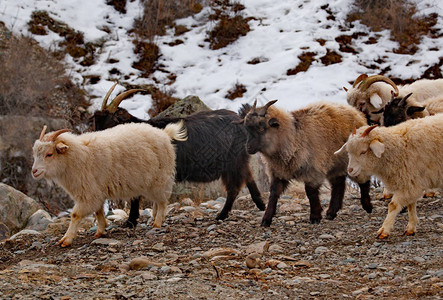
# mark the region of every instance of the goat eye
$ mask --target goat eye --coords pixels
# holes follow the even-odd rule
[[[52,153],[48,153],[47,152],[46,157],[52,157],[53,154]]]
[[[366,154],[367,152],[367,150],[365,150],[361,152],[360,155]]]

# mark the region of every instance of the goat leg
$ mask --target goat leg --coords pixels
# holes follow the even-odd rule
[[[363,208],[367,213],[371,213],[373,209],[369,192],[370,190],[370,180],[366,181],[368,182],[363,183],[359,183],[361,199],[361,204]]]
[[[130,209],[129,216],[127,220],[124,225],[124,227],[130,228],[134,228],[137,226],[138,222],[137,220],[139,217],[140,197],[135,197],[137,198],[132,198],[130,204]]]
[[[249,191],[251,195],[253,201],[256,205],[259,210],[264,211],[266,207],[266,206],[263,201],[262,198],[261,194],[258,188],[250,170],[249,168],[248,176],[246,184]]]
[[[344,195],[346,187],[346,176],[340,176],[329,179],[329,181],[331,184],[331,197],[329,207],[326,213],[326,218],[330,220],[332,220],[337,216],[337,212],[342,208],[343,200]]]
[[[265,227],[269,227],[272,222],[272,219],[276,212],[277,203],[280,196],[284,191],[288,185],[289,181],[277,178],[272,178],[272,180],[270,190],[270,194],[268,204],[264,215],[262,221],[261,225]]]
[[[322,217],[321,215],[322,209],[319,197],[319,190],[320,186],[318,185],[312,185],[308,183],[305,183],[305,191],[310,203],[310,211],[311,209],[310,218],[310,222],[313,224],[319,224],[321,221]]]

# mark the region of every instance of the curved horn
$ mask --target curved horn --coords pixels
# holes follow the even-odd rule
[[[364,74],[360,74],[362,75],[358,76],[353,85],[353,89],[354,88],[362,81],[367,78],[368,78],[368,75]]]
[[[264,105],[264,106],[260,108],[258,114],[261,116],[265,116],[266,113],[269,107],[274,104],[274,103],[278,101],[279,100],[274,100],[270,101]]]
[[[399,108],[400,106],[404,106],[406,105],[406,101],[412,94],[413,93],[409,93],[408,95],[403,98],[402,99],[398,104]]]
[[[361,135],[361,137],[366,137],[374,128],[378,126],[379,125],[373,125],[367,128],[366,129]]]
[[[120,103],[127,97],[132,94],[140,91],[144,91],[144,89],[131,89],[120,94],[112,100],[110,104],[107,106],[106,110],[107,110],[111,113],[115,113],[117,110]]]
[[[44,125],[39,138],[40,141],[43,141],[43,137],[44,137],[47,127],[48,126]]]
[[[73,131],[70,129],[61,129],[59,130],[58,130],[54,132],[50,135],[50,137],[49,135],[47,140],[51,142],[54,142],[55,141],[57,137],[63,133]]]
[[[117,82],[115,82],[113,86],[110,88],[105,97],[102,103],[102,105],[101,110],[105,110],[107,107],[107,102],[112,92],[117,84]]]
[[[257,99],[255,99],[255,100],[252,107],[252,111],[255,111],[257,103]]]
[[[394,88],[395,94],[393,95],[398,96],[399,92],[398,88],[394,82],[390,79],[382,75],[373,75],[375,76],[371,76],[365,79],[359,87],[360,90],[362,91],[366,91],[373,83],[381,81],[386,83],[390,85]]]

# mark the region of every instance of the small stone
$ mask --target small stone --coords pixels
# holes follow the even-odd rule
[[[145,271],[141,272],[140,276],[145,280],[153,280],[157,279],[157,276],[152,273],[153,272],[148,271]]]
[[[216,249],[210,250],[203,253],[203,257],[207,258],[208,259],[212,258],[216,256],[228,256],[233,255],[231,256],[236,256],[240,255],[240,252],[231,248],[218,248]]]
[[[274,244],[270,246],[269,247],[268,251],[271,253],[283,253],[284,251],[283,247],[281,247],[281,246],[277,244]]]
[[[321,239],[334,239],[336,238],[332,235],[330,234],[323,234],[318,237]]]
[[[344,262],[349,263],[354,263],[355,261],[355,259],[351,257],[347,258],[346,258]]]
[[[374,263],[370,263],[368,266],[368,269],[377,269],[378,265],[379,264]]]
[[[245,262],[247,267],[251,269],[259,267],[260,257],[261,256],[257,253],[252,253],[246,257],[246,261]]]
[[[249,245],[246,250],[247,255],[248,254],[253,253],[263,254],[265,252],[267,252],[270,246],[270,243],[266,241],[262,242],[261,242]]]
[[[421,277],[420,280],[426,280],[431,278],[433,276],[429,275],[425,275]]]
[[[414,259],[417,263],[421,263],[425,262],[425,259],[421,257],[415,256]]]
[[[105,238],[100,238],[91,242],[91,244],[97,245],[114,246],[118,246],[122,244],[122,242],[117,240]]]
[[[268,267],[272,268],[276,268],[277,266],[278,265],[283,262],[280,261],[275,259],[271,259],[267,261],[266,261],[265,265]]]
[[[129,264],[129,268],[132,270],[137,270],[146,267],[151,264],[151,261],[145,257],[138,257],[133,259],[132,259],[130,263]]]
[[[377,277],[377,273],[371,273],[369,274],[368,274],[367,278],[370,279],[375,279]]]
[[[321,274],[318,276],[322,279],[329,279],[331,276],[328,274]]]
[[[316,253],[314,254],[321,254],[325,253],[329,251],[328,248],[327,248],[323,246],[320,246],[316,248],[314,252]]]
[[[194,203],[192,199],[188,198],[185,198],[181,200],[180,205],[183,206],[194,206]]]
[[[207,228],[207,231],[209,232],[215,229],[217,226],[218,225],[214,224],[210,226]]]
[[[159,252],[163,252],[165,249],[165,247],[163,243],[156,243],[156,244],[152,246],[152,249],[155,251]]]
[[[286,264],[287,263],[282,262],[281,262],[277,264],[276,268],[279,269],[286,269],[290,267]]]
[[[310,268],[314,266],[313,265],[311,262],[305,260],[301,260],[296,262],[295,263],[294,265],[298,267],[306,267]]]

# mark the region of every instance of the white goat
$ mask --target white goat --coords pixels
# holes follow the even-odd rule
[[[382,226],[378,231],[378,238],[382,239],[388,237],[393,226],[396,217],[404,205],[408,207],[409,221],[405,232],[406,236],[415,234],[417,221],[416,202],[420,197],[425,189],[443,187],[443,119],[441,115],[437,115],[408,121],[391,127],[364,126],[358,129],[356,133],[351,134],[348,140],[342,148],[335,153],[339,154],[346,149],[349,156],[348,173],[352,176],[366,175],[364,176],[374,175],[380,178],[389,191],[393,193],[393,197],[388,207],[388,214]]]
[[[347,103],[355,107],[364,112],[368,119],[374,123],[379,123],[381,116],[379,112],[391,99],[391,93],[394,93],[394,97],[405,97],[407,94],[412,93],[411,100],[418,102],[422,102],[427,99],[441,95],[443,95],[443,79],[430,80],[426,79],[417,80],[411,84],[401,86],[397,86],[391,79],[381,75],[368,76],[365,74],[361,74],[355,81],[353,85],[349,90],[344,88],[347,93]]]
[[[186,140],[186,130],[181,123],[170,124],[163,130],[155,128],[147,124],[125,124],[107,130],[79,135],[68,133],[68,128],[49,133],[45,135],[46,125],[43,129],[39,139],[35,141],[33,148],[34,163],[32,169],[32,174],[35,179],[46,179],[49,183],[54,182],[59,185],[71,196],[75,203],[72,213],[69,228],[59,243],[63,247],[71,245],[76,234],[79,224],[83,217],[95,212],[98,225],[95,237],[99,237],[104,234],[106,225],[103,209],[105,198],[128,200],[133,197],[144,196],[153,202],[153,227],[160,227],[165,218],[166,208],[173,187],[175,171],[175,151],[170,139],[182,141]]]

